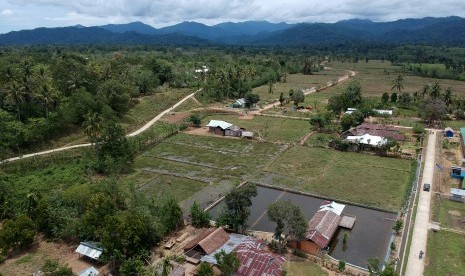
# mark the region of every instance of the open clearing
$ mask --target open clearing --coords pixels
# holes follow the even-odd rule
[[[284,266],[288,273],[288,275],[297,276],[306,276],[310,275],[315,276],[325,276],[329,274],[327,273],[315,264],[307,261],[300,261],[296,260],[294,261],[290,261],[286,262]]]
[[[279,186],[285,186],[295,189],[333,198],[346,200],[392,210],[399,210],[402,204],[403,196],[408,185],[411,175],[412,161],[371,155],[347,152],[341,152],[329,149],[295,146],[283,154],[264,170],[273,176],[262,175],[262,182]]]
[[[242,119],[242,117],[237,115],[212,115],[203,119],[203,125],[207,124],[211,119],[222,120],[254,132],[255,138],[260,137],[267,141],[272,142],[290,143],[297,142],[311,130],[311,126],[309,122],[305,120],[299,120],[283,118],[275,118],[260,116],[255,116],[251,119]]]
[[[465,263],[462,258],[465,254],[465,236],[445,231],[441,231],[437,232],[429,232],[428,242],[425,261],[425,276],[450,275],[465,275]]]
[[[385,92],[391,93],[391,89],[393,85],[393,81],[396,77],[400,69],[400,66],[394,66],[388,61],[371,60],[368,62],[350,63],[332,62],[327,65],[339,69],[352,70],[357,71],[357,75],[354,79],[360,80],[362,87],[362,93],[367,96],[380,96]],[[465,82],[453,80],[427,78],[416,76],[404,76],[404,91],[412,93],[421,89],[425,84],[438,82],[444,90],[449,86],[459,95],[464,95],[465,91]]]
[[[281,92],[282,92],[286,98],[292,88],[296,91],[300,89],[305,89],[309,88],[322,86],[328,82],[334,80],[338,78],[345,73],[343,70],[327,70],[323,71],[317,72],[312,75],[294,74],[288,75],[286,82],[276,83],[273,86],[273,93],[269,93],[269,85],[264,85],[253,89],[253,92],[258,94],[260,97],[260,104],[264,105],[275,101],[278,99]]]

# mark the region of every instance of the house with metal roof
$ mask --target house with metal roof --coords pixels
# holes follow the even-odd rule
[[[243,276],[278,276],[282,275],[282,267],[286,260],[285,256],[278,255],[265,250],[266,246],[264,242],[255,238],[247,237],[248,238],[241,243],[233,250],[237,255],[237,256],[240,261],[240,266],[234,275]]]
[[[394,126],[381,124],[364,123],[356,127],[350,129],[342,134],[342,138],[346,138],[348,136],[361,136],[367,134],[374,136],[378,136],[395,139],[397,141],[405,141],[405,136],[401,133],[401,129]]]
[[[383,137],[379,136],[376,136],[368,134],[363,134],[365,135],[357,136],[347,136],[346,140],[350,142],[355,143],[377,147],[381,147],[387,143],[387,139]]]
[[[98,260],[102,253],[103,253],[103,249],[98,246],[97,243],[88,241],[89,242],[81,242],[77,249],[74,251],[80,254],[95,260]]]
[[[224,121],[218,120],[210,120],[210,122],[205,126],[209,127],[209,132],[219,135],[226,136],[241,137],[242,133],[242,129],[230,123]]]
[[[231,106],[234,108],[244,108],[246,103],[245,99],[243,98],[239,98],[241,99],[237,99]]]
[[[316,255],[322,250],[327,248],[329,244],[340,224],[342,217],[342,213],[345,207],[345,205],[337,203],[333,201],[324,201],[315,214],[309,221],[307,230],[305,235],[306,239],[301,241],[292,241],[290,244],[291,247],[297,248],[304,252],[311,254]]]
[[[96,276],[100,275],[100,273],[95,267],[91,266],[83,270],[78,273],[78,276]]]

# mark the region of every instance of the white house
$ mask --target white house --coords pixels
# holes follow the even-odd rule
[[[349,136],[345,139],[350,142],[355,142],[361,144],[369,145],[374,146],[381,146],[387,143],[387,139],[383,137],[379,136],[375,136],[368,134],[363,134],[365,135],[357,136]]]

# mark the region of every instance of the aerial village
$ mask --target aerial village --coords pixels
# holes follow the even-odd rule
[[[449,114],[448,120],[434,116],[420,118],[397,99],[399,94],[404,96],[417,87],[417,83],[384,73],[391,68],[384,61],[354,62],[349,65],[324,57],[316,66],[314,74],[292,74],[274,84],[267,84],[254,88],[246,94],[214,101],[206,97],[208,87],[184,91],[140,128],[132,128],[127,135],[139,147],[131,170],[120,177],[122,187],[110,186],[109,191],[125,188],[131,205],[136,209],[148,199],[160,219],[166,214],[173,215],[163,222],[173,227],[157,236],[141,259],[119,260],[117,254],[129,254],[139,238],[127,241],[121,236],[132,223],[125,224],[117,219],[102,240],[79,235],[71,242],[62,244],[44,239],[33,250],[3,262],[3,269],[13,269],[14,264],[35,260],[42,247],[56,254],[56,258],[78,276],[113,275],[228,275],[251,276],[310,275],[422,275],[426,260],[433,265],[440,257],[433,252],[439,248],[444,235],[451,233],[463,235],[465,228],[465,127],[465,123]],[[201,85],[213,78],[211,66],[202,64],[191,71]],[[39,160],[51,152],[45,151],[2,160],[2,165],[6,166],[29,159]],[[77,221],[92,225],[109,223],[96,215]],[[23,270],[33,269],[33,275],[56,275],[46,273],[47,267],[30,265]],[[96,151],[104,147],[104,142],[89,142],[70,147],[89,147]],[[118,274],[113,271],[117,267],[131,272]],[[102,177],[85,167],[93,179]],[[94,198],[95,209],[105,208]],[[157,202],[175,202],[171,205],[157,206]],[[86,215],[94,208],[83,204]],[[370,66],[378,68],[373,78]],[[118,251],[116,244],[127,251]],[[379,84],[381,76],[385,84]]]

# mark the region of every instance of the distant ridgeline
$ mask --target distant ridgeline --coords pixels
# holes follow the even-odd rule
[[[420,19],[404,19],[391,22],[376,22],[356,19],[340,21],[335,23],[303,23],[299,24],[273,23],[262,21],[251,21],[236,23],[228,22],[210,26],[195,22],[185,22],[175,25],[157,29],[140,22],[135,22],[127,24],[114,24],[91,27],[78,26],[55,28],[39,28],[32,30],[23,30],[0,35],[0,45],[63,44],[144,44],[167,45],[198,45],[215,44],[238,45],[280,45],[287,46],[310,45],[339,45],[343,47],[360,43],[398,45],[415,44],[441,46],[465,46],[465,19],[460,17],[450,17],[438,18],[428,17]]]

